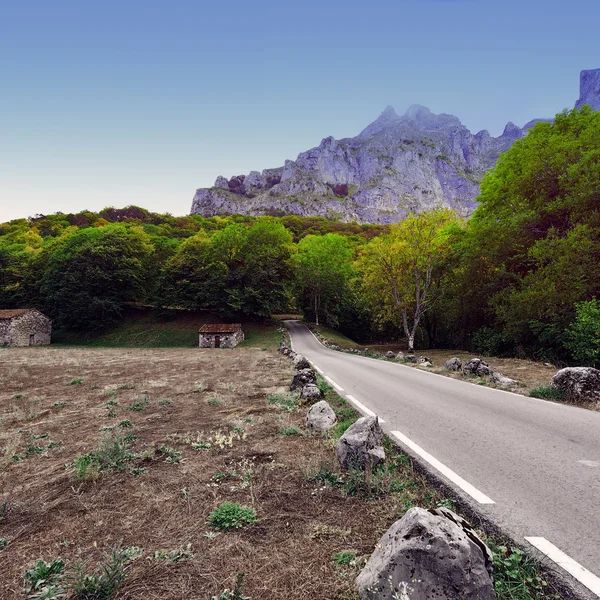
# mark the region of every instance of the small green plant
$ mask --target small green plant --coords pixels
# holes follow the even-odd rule
[[[162,445],[159,449],[159,453],[165,458],[165,462],[169,463],[174,464],[180,463],[181,459],[182,452],[176,450],[170,447]]]
[[[148,468],[134,468],[131,470],[131,474],[135,476],[139,476],[147,473],[148,472]]]
[[[89,454],[77,456],[73,462],[67,466],[70,470],[75,480],[82,482],[97,479],[100,471],[100,465],[98,459],[91,453],[87,453]]]
[[[335,564],[339,566],[348,566],[355,563],[357,554],[353,551],[341,551],[332,554],[332,559]]]
[[[123,420],[120,422],[119,422],[118,426],[122,428],[130,428],[133,426],[132,421],[127,419],[128,420]]]
[[[205,531],[203,535],[211,541],[215,539],[220,535],[221,535],[220,532],[209,531]]]
[[[314,482],[322,486],[337,487],[341,486],[343,483],[343,476],[332,471],[330,467],[326,465],[322,465],[316,472],[307,472],[306,477],[309,481]]]
[[[62,401],[56,401],[58,402],[54,402],[53,405],[55,407],[63,407],[68,405],[68,402]]]
[[[149,400],[147,396],[143,396],[143,397],[137,400],[128,406],[127,409],[131,411],[141,411],[143,410],[150,405],[150,404]]]
[[[493,540],[487,540],[487,544],[492,552],[494,565],[494,585],[497,596],[504,599],[513,600],[525,600],[560,599],[560,595],[551,593],[539,565],[534,559],[518,548],[500,544]]]
[[[167,561],[175,563],[194,558],[194,556],[191,543],[188,543],[187,546],[171,550],[156,550],[153,555],[149,556],[147,560],[156,561]]]
[[[76,379],[72,379],[67,385],[78,385],[83,383],[85,379],[81,378],[74,378]]]
[[[10,502],[9,498],[6,498],[1,501],[0,502],[0,521],[1,521],[7,517],[10,511]]]
[[[172,404],[172,400],[170,399],[163,399],[158,402],[158,406],[161,407],[163,407]]]
[[[118,406],[118,402],[114,400],[108,400],[105,405],[107,408],[114,407]]]
[[[0,550],[4,548],[8,545],[9,541],[7,538],[0,538]]]
[[[105,396],[109,397],[113,397],[117,396],[117,391],[115,390],[108,390],[105,392]]]
[[[30,569],[26,570],[24,577],[25,583],[25,592],[30,600],[57,600],[63,597],[65,589],[62,583],[65,567],[65,563],[60,559],[56,559],[48,563],[43,560],[38,560]]]
[[[17,393],[19,394],[13,394],[15,395],[11,396],[11,399],[20,399],[24,397],[24,394]]]
[[[333,389],[331,385],[319,374],[317,374],[317,385],[323,396],[329,391]]]
[[[224,404],[223,400],[218,397],[213,397],[208,400],[208,404],[211,406],[223,406]]]
[[[198,451],[201,450],[211,449],[211,444],[208,442],[193,442],[190,444],[193,449]]]
[[[134,389],[136,385],[132,384],[125,383],[123,384],[119,384],[117,387],[117,389],[121,390],[125,390]]]
[[[70,576],[75,597],[79,600],[112,600],[125,579],[129,569],[129,563],[140,555],[143,551],[138,547],[125,548],[115,547],[105,555],[103,563],[96,568],[91,574],[87,573],[87,563],[78,562],[75,566],[75,573]]]
[[[200,393],[204,391],[205,389],[205,385],[201,382],[197,384],[196,385],[193,391],[195,393]]]
[[[257,522],[255,508],[244,506],[236,502],[228,502],[223,503],[212,511],[209,516],[209,523],[214,529],[227,530],[235,528],[242,528],[246,526]]]
[[[294,427],[290,427],[288,428],[284,428],[280,429],[279,434],[283,436],[288,436],[301,435],[301,431]]]
[[[267,397],[268,404],[276,405],[280,410],[289,412],[294,411],[297,407],[297,396],[288,392],[281,392]]]
[[[244,575],[244,572],[239,572],[236,576],[236,582],[233,590],[226,589],[216,596],[213,596],[211,600],[251,600],[250,597],[244,596],[242,594],[242,587]]]
[[[565,399],[565,395],[563,391],[555,388],[549,385],[534,387],[530,392],[530,396],[543,399],[560,401]]]
[[[50,440],[47,446],[48,449],[57,448],[62,446],[62,441],[56,441]]]

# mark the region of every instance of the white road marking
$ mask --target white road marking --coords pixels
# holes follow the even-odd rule
[[[403,444],[405,445],[426,461],[435,469],[473,498],[480,504],[494,504],[496,503],[445,465],[431,455],[399,431],[392,431],[391,434]]]
[[[347,394],[346,397],[349,401],[357,407],[360,411],[368,416],[373,417],[378,416],[373,411],[368,408],[351,395]],[[378,418],[380,423],[385,423],[385,420]]]
[[[343,388],[341,387],[329,377],[328,376],[324,376],[324,377],[336,390],[340,392],[343,391]]]
[[[323,375],[323,371],[313,363],[312,365],[315,370],[320,374]]]
[[[600,597],[600,578],[585,568],[563,552],[557,547],[546,539],[542,537],[525,537],[526,540],[540,551],[570,574],[581,583],[595,594]]]
[[[593,467],[591,468],[600,467],[600,462],[591,460],[579,460],[577,462],[588,467]]]

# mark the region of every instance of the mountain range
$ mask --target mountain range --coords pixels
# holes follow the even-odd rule
[[[535,123],[552,119],[534,119],[521,128],[509,121],[500,137],[492,137],[486,129],[474,134],[456,117],[448,114],[434,114],[425,106],[413,105],[402,116],[389,105],[377,119],[355,137],[338,140],[327,136],[318,146],[300,154],[295,161],[286,160],[284,166],[232,177],[218,177],[213,187],[197,189],[193,200],[191,213],[206,216],[225,214],[318,216],[362,223],[390,223],[399,221],[411,212],[419,212],[440,206],[452,208],[465,217],[470,215],[476,207],[480,184],[485,172],[494,166],[500,154],[525,135]],[[585,104],[600,111],[600,69],[580,72],[580,97],[575,106],[579,108]]]

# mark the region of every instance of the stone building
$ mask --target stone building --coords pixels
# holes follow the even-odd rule
[[[244,333],[241,324],[204,324],[199,331],[199,347],[204,348],[232,348],[244,340]]]
[[[11,309],[7,310],[0,310],[0,346],[20,346],[43,345],[50,344],[51,340],[52,320],[37,310],[35,309]]]

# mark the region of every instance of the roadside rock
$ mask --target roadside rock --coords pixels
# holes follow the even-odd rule
[[[593,401],[600,402],[600,371],[590,367],[569,367],[560,370],[553,376],[551,385],[564,393],[567,400],[574,403],[589,401]]]
[[[403,359],[406,362],[417,363],[417,357],[414,355],[412,355],[408,354],[410,355],[405,355]]]
[[[316,384],[316,372],[308,367],[307,369],[302,369],[297,371],[293,378],[292,382],[290,386],[290,390],[292,391],[300,389],[309,384]]]
[[[352,425],[345,432],[335,446],[336,454],[342,469],[355,468],[365,469],[367,465],[374,466],[385,460],[385,452],[382,444],[383,432],[379,424],[378,417],[361,417]]]
[[[387,351],[385,356],[387,357],[385,358],[391,359],[395,358],[395,354],[391,351]]]
[[[481,359],[477,358],[473,358],[465,364],[463,368],[463,372],[475,375],[482,377],[487,376],[492,376],[493,371],[488,364]]]
[[[433,365],[432,361],[427,357],[423,356],[418,358],[418,366],[421,367],[432,367]]]
[[[491,600],[496,599],[492,579],[491,553],[467,523],[468,528],[463,525],[463,519],[446,509],[442,512],[437,509],[431,512],[421,508],[412,508],[384,534],[364,568],[356,579],[356,587],[362,600],[392,600],[400,598],[404,600]]]
[[[336,424],[337,420],[335,413],[331,407],[326,401],[322,400],[311,406],[306,415],[306,428],[318,431],[325,431],[331,429]]]
[[[445,362],[444,367],[446,370],[455,371],[460,371],[462,367],[462,362],[459,357],[455,357],[451,358]]]
[[[296,354],[296,355],[293,360],[294,360],[294,365],[297,370],[307,369],[310,368],[310,364],[304,356],[300,354]]]
[[[405,354],[401,351],[395,356],[396,360],[405,360]]]
[[[494,372],[490,375],[490,382],[497,385],[507,388],[515,386],[517,382],[514,380],[500,373]]]
[[[322,395],[320,390],[316,384],[310,383],[301,388],[300,399],[305,401],[310,400],[321,399]]]

